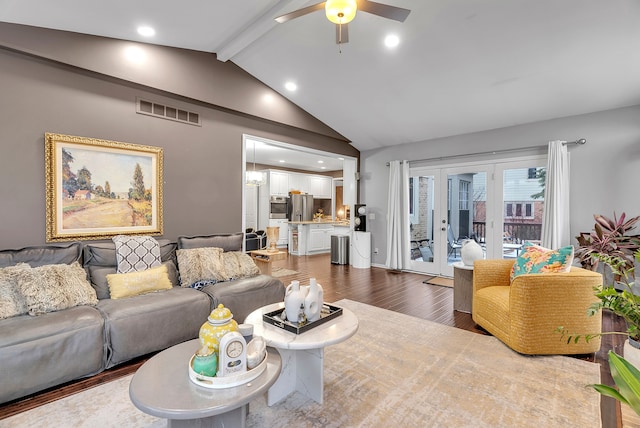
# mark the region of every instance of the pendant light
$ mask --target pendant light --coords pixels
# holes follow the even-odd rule
[[[253,170],[249,171],[246,171],[246,185],[253,186],[260,186],[265,184],[264,174],[260,171],[256,171],[256,143],[257,142],[253,141]]]
[[[336,24],[346,24],[353,20],[356,14],[357,8],[357,4],[355,0],[327,0],[325,4],[325,11],[328,20]]]

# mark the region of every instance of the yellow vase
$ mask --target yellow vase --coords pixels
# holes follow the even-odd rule
[[[201,327],[199,333],[199,338],[201,346],[206,346],[217,354],[219,350],[219,343],[221,338],[226,334],[233,331],[238,331],[238,327],[237,323],[233,318],[231,311],[220,303],[217,308],[212,311],[207,320]]]

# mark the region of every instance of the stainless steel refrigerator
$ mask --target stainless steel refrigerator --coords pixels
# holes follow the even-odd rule
[[[305,194],[289,194],[288,207],[288,219],[291,221],[313,221],[314,207],[313,195]]]

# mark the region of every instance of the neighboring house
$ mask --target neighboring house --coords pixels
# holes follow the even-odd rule
[[[91,195],[90,191],[86,190],[77,190],[74,196],[74,200],[89,200],[91,199]]]
[[[503,195],[504,203],[503,212],[505,239],[522,239],[535,240],[540,238],[544,202],[543,198],[536,199],[532,197],[543,189],[537,174],[538,168],[519,168],[505,171]],[[486,191],[483,186],[485,182],[484,174],[478,174],[478,179],[474,178],[474,188],[478,188],[474,197],[474,229],[484,230],[483,224],[486,220]],[[480,235],[485,236],[481,231]]]

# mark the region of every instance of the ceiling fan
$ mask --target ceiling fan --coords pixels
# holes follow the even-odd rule
[[[348,23],[354,19],[357,9],[365,12],[385,18],[401,22],[405,21],[411,11],[407,9],[366,0],[328,0],[289,13],[275,18],[278,23],[283,23],[288,21],[322,9],[324,9],[328,20],[336,24],[336,43],[340,44],[344,43],[348,43]]]

